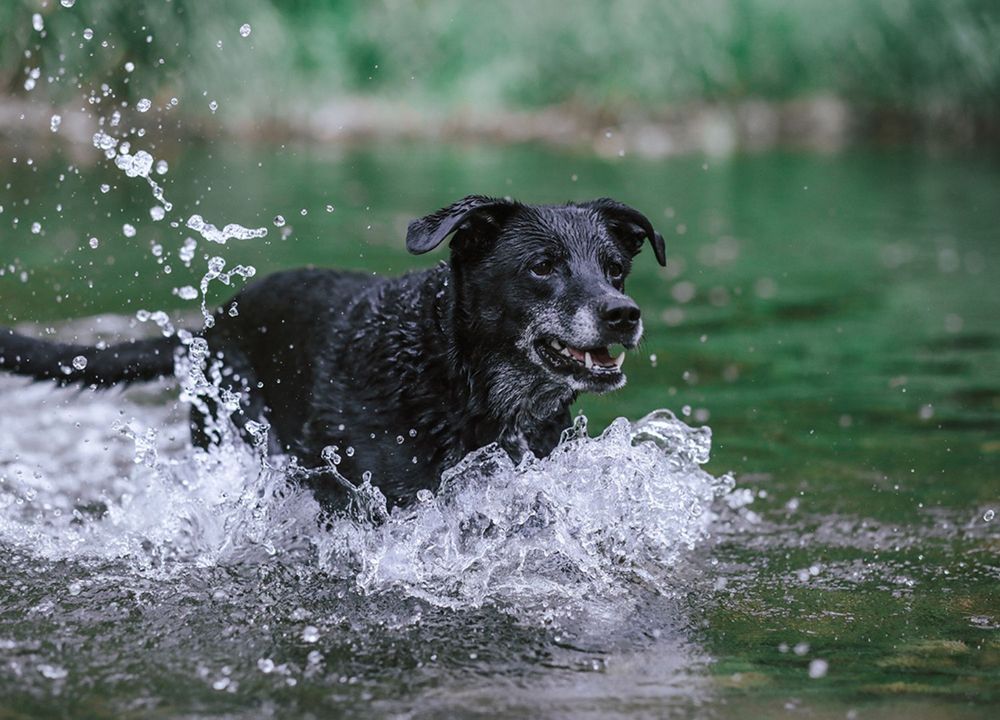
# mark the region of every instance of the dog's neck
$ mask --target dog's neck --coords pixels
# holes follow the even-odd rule
[[[468,307],[468,297],[464,294],[461,273],[446,262],[431,271],[430,281],[435,287],[435,312],[439,327],[448,347],[450,379],[470,415],[479,418],[482,437],[475,438],[477,444],[498,441],[517,461],[529,451],[538,456],[548,455],[569,422],[569,408],[577,395],[569,386],[552,379],[530,362],[512,340],[506,345],[478,321],[481,316],[477,309]]]

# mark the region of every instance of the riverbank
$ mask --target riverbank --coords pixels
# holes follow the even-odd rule
[[[331,144],[389,141],[465,142],[498,144],[533,143],[604,157],[631,155],[653,159],[690,154],[703,154],[714,157],[786,147],[831,153],[856,143],[901,144],[942,148],[997,144],[1000,139],[1000,116],[971,116],[943,106],[919,112],[854,105],[835,96],[825,95],[777,103],[760,100],[718,103],[700,102],[654,109],[624,108],[611,109],[564,104],[533,110],[485,110],[466,105],[447,111],[362,96],[340,98],[285,108],[279,113],[251,116],[240,112],[184,115],[184,103],[171,110],[165,97],[150,113],[126,115],[123,127],[144,128],[146,140],[170,144],[183,139],[227,139],[257,143],[297,142]],[[54,107],[16,97],[0,99],[0,142],[8,148],[46,154],[60,147],[82,163],[97,157],[90,150],[101,112],[76,106]],[[181,122],[162,123],[158,120],[180,116]],[[52,116],[60,117],[57,129],[52,128]]]

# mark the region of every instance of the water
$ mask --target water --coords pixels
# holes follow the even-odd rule
[[[240,266],[259,273],[307,263],[395,272],[436,259],[407,257],[401,243],[406,221],[472,191],[547,201],[612,195],[644,209],[668,240],[668,268],[643,255],[628,286],[645,311],[647,341],[625,361],[630,385],[612,396],[582,400],[592,438],[574,440],[552,461],[514,469],[495,456],[472,459],[439,494],[374,530],[346,519],[322,520],[311,497],[285,482],[281,457],[263,459],[245,447],[202,456],[187,448],[183,406],[170,384],[135,388],[124,394],[61,391],[0,377],[0,543],[0,694],[13,710],[123,715],[234,715],[650,717],[742,713],[874,717],[986,717],[1000,698],[1000,568],[996,560],[1000,499],[1000,347],[995,210],[1000,178],[991,159],[862,149],[836,157],[777,152],[734,159],[602,160],[524,148],[389,146],[348,150],[167,143],[153,154],[170,165],[158,182],[175,209],[156,222],[146,159],[134,179],[113,165],[8,147],[0,199],[4,249],[0,322],[28,321],[90,339],[155,331],[152,310],[184,311],[155,321],[198,328],[201,302],[221,302],[245,277],[201,285],[210,259],[224,252],[220,275]],[[268,230],[220,246],[185,225],[196,214],[207,232]],[[657,407],[669,407],[690,427],[712,426],[711,460],[702,467],[707,437],[663,416],[640,420]],[[669,443],[650,438],[653,427],[674,433]]]

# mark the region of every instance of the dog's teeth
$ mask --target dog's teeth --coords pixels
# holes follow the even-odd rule
[[[621,352],[618,356],[614,358],[614,363],[619,370],[623,365],[625,358],[625,352]]]
[[[550,342],[551,347],[558,351],[562,348],[562,346],[557,339],[552,339]]]
[[[573,357],[571,352],[570,351],[567,347],[562,347],[561,351],[560,349],[561,354],[567,357]]]
[[[594,364],[590,353],[585,351],[584,355],[585,361],[585,365],[587,369],[591,369]]]

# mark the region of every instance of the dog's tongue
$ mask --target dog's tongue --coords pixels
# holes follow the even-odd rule
[[[607,348],[599,348],[599,349],[591,351],[591,356],[594,363],[601,365],[610,366],[615,364],[614,360],[610,355]]]
[[[616,364],[614,360],[610,355],[606,347],[594,349],[586,351],[571,347],[567,348],[574,358],[580,362],[585,362],[585,353],[589,352],[592,362],[597,365],[607,366],[611,366]]]

